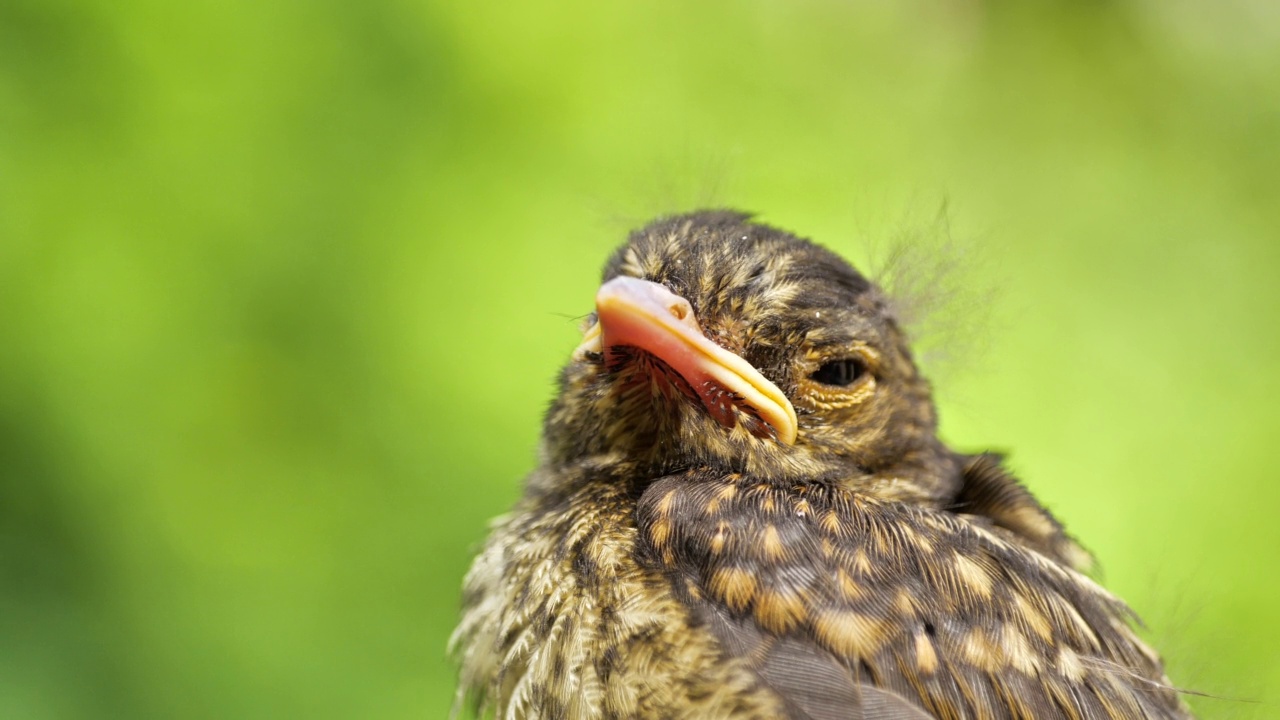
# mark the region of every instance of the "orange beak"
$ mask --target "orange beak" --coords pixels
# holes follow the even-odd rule
[[[722,409],[726,392],[739,404],[748,407],[773,428],[779,441],[790,446],[797,437],[797,418],[794,408],[781,390],[744,359],[712,342],[702,331],[688,301],[657,283],[630,277],[617,277],[605,283],[596,295],[598,322],[587,331],[577,352],[600,352],[619,346],[637,347],[659,358],[681,376],[697,394],[710,412],[723,419]]]

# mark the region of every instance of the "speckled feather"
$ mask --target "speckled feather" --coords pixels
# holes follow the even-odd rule
[[[623,274],[661,283],[690,302],[708,338],[747,360],[788,395],[800,421],[796,444],[782,446],[752,409],[727,396],[711,411],[661,361],[638,350],[606,358],[598,353],[570,362],[545,424],[542,459],[514,512],[499,520],[465,582],[463,619],[451,643],[461,665],[460,698],[470,696],[480,711],[504,718],[845,718],[1189,718],[1155,653],[1135,635],[1129,608],[1083,574],[1092,560],[994,455],[962,455],[938,441],[930,392],[880,291],[832,253],[734,212],[709,212],[665,219],[635,233],[607,264],[604,279]],[[825,387],[812,376],[825,361],[854,356],[866,372],[848,387]]]

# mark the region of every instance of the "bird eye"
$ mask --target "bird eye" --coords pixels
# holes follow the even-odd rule
[[[864,364],[856,358],[845,358],[826,362],[810,375],[811,379],[821,384],[839,387],[846,387],[851,385],[861,377],[866,371]]]

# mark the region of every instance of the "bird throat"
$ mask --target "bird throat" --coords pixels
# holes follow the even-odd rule
[[[717,423],[728,430],[739,424],[754,437],[777,440],[777,432],[745,398],[711,379],[704,379],[696,387],[669,364],[654,354],[634,346],[617,345],[604,349],[605,368],[618,379],[619,392],[627,399],[635,401],[637,394],[644,394],[647,389],[655,414],[678,414],[677,402],[700,404]]]

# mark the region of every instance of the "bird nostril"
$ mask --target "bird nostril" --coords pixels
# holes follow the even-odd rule
[[[675,303],[668,308],[672,315],[677,319],[682,321],[686,319],[690,311],[690,306],[686,303]]]

